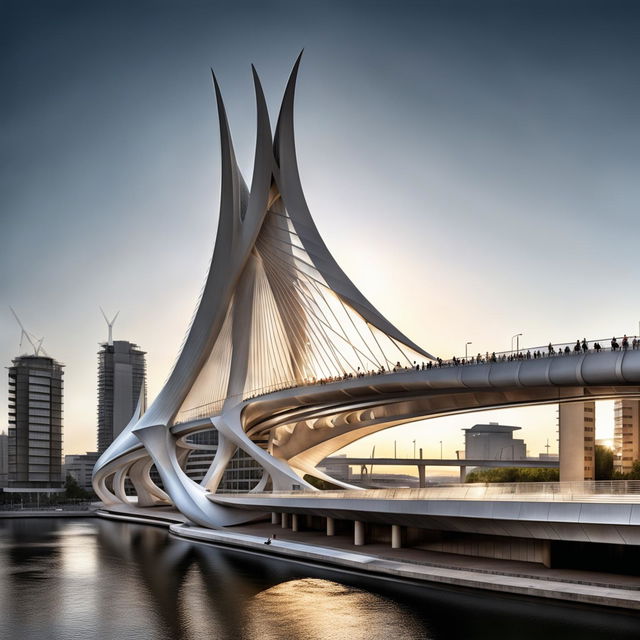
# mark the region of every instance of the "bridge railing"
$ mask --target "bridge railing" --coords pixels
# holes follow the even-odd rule
[[[422,488],[408,488],[331,491],[300,491],[281,493],[249,493],[245,496],[261,498],[297,497],[324,499],[385,500],[514,500],[548,502],[597,501],[614,502],[640,502],[640,480],[614,480],[610,481],[505,483],[483,483],[453,484]]]
[[[548,343],[544,345],[521,347],[514,349],[496,352],[473,353],[463,356],[454,356],[441,362],[445,366],[456,366],[474,364],[481,364],[494,361],[501,362],[516,359],[527,359],[527,353],[532,359],[535,353],[539,353],[541,357],[565,357],[569,355],[577,355],[589,352],[603,352],[640,349],[640,336],[624,334],[618,334],[607,338],[589,339],[584,338],[566,342],[554,343]],[[623,337],[627,335],[627,345],[623,347]],[[587,348],[584,348],[583,340]]]
[[[405,371],[409,372],[435,368],[458,366],[473,366],[483,364],[542,358],[565,357],[595,352],[599,353],[620,350],[640,350],[640,338],[630,334],[627,338],[627,346],[623,347],[623,337],[615,337],[584,340],[586,347],[585,351],[582,339],[569,342],[555,343],[533,347],[525,347],[507,351],[473,354],[425,363],[416,363],[413,367],[409,364],[372,372],[363,372],[330,378],[311,379],[305,382],[285,380],[278,381],[270,385],[203,404],[180,412],[174,422],[176,424],[219,414],[226,400],[235,397],[238,401],[251,399],[287,389],[318,385],[327,385],[352,378],[363,377],[369,378]],[[614,340],[618,347],[611,345]]]

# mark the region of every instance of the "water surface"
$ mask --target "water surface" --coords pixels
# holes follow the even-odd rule
[[[640,617],[588,608],[494,594],[417,586],[363,577],[314,566],[291,563],[172,538],[161,528],[95,519],[0,519],[0,639],[49,640],[147,640],[235,639],[242,640],[347,640],[508,638],[546,640],[555,638],[589,640],[640,637]]]

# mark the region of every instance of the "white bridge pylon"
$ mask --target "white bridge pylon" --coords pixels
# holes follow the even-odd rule
[[[287,84],[274,136],[258,74],[252,66],[257,108],[257,136],[251,189],[247,187],[236,161],[226,114],[218,82],[213,75],[220,129],[222,178],[219,222],[212,262],[199,304],[173,371],[154,402],[144,414],[139,411],[99,460],[94,470],[94,488],[105,504],[128,501],[123,485],[127,476],[134,483],[140,507],[169,501],[196,523],[215,527],[247,519],[247,514],[231,515],[205,497],[216,490],[228,463],[239,447],[259,462],[266,472],[260,486],[289,491],[295,486],[311,488],[287,462],[274,456],[272,442],[250,439],[243,426],[242,413],[251,397],[332,378],[391,370],[398,362],[403,368],[431,356],[392,325],[366,299],[336,263],[319,234],[307,206],[300,181],[295,149],[293,108],[299,56]],[[182,468],[190,451],[187,442],[172,435],[172,426],[204,418],[218,430],[218,446],[214,461],[201,486],[189,479]],[[164,492],[153,483],[148,473],[154,463],[163,481]]]

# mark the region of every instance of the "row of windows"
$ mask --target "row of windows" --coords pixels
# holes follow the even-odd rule
[[[30,432],[29,435],[29,442],[34,441],[45,441],[49,442],[50,440],[50,434],[47,432]]]
[[[29,417],[33,416],[48,417],[50,416],[50,410],[48,409],[34,409],[30,408],[29,411]]]
[[[46,394],[50,394],[51,388],[49,384],[42,384],[44,385],[31,383],[29,385],[29,392],[33,392]]]
[[[51,373],[43,373],[41,374],[30,374],[28,379],[30,384],[36,384],[45,386],[49,386],[51,382]]]
[[[34,409],[47,409],[47,413],[51,404],[48,400],[39,399],[37,400],[29,400],[29,413]]]

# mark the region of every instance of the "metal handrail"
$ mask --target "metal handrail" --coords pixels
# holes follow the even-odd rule
[[[476,366],[482,364],[500,364],[504,362],[519,361],[533,358],[533,353],[541,352],[541,358],[570,357],[594,352],[594,344],[598,343],[602,346],[599,352],[609,352],[614,350],[611,346],[611,338],[601,338],[586,341],[589,348],[587,352],[574,350],[575,342],[564,342],[551,344],[555,353],[549,353],[549,344],[541,346],[522,348],[517,350],[487,353],[478,361],[476,356],[464,358],[455,356],[447,360],[441,360],[430,369],[457,366]],[[236,394],[194,407],[183,412],[175,422],[175,424],[183,423],[191,420],[219,414],[226,399],[234,397],[246,400],[264,396],[277,391],[294,388],[301,388],[310,386],[334,384],[349,379],[353,379],[359,376],[350,378],[342,376],[327,379],[313,380],[303,383],[296,381],[282,381],[240,394]],[[363,371],[359,377],[369,378],[407,371],[424,371],[416,362],[416,366],[401,367],[372,374]],[[629,340],[628,350],[633,350],[632,342],[634,338],[639,341],[636,349],[640,349],[640,340],[635,336],[627,336]],[[620,337],[617,350],[623,351]],[[569,347],[571,351],[567,353],[563,352],[565,347]]]
[[[422,488],[373,489],[336,491],[315,491],[305,490],[289,492],[265,492],[247,493],[242,497],[251,498],[299,498],[369,500],[513,500],[545,502],[595,501],[640,503],[640,480],[610,480],[612,481],[485,483],[453,484]]]

